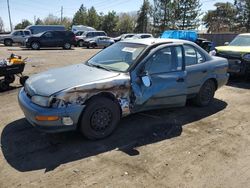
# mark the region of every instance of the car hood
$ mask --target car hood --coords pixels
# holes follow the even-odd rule
[[[231,52],[246,53],[250,53],[250,46],[218,46],[220,47],[216,47],[216,51],[217,50],[220,52]]]
[[[89,83],[109,78],[115,77],[119,75],[119,73],[112,72],[94,67],[91,67],[84,64],[76,64],[78,65],[73,65],[61,68],[51,70],[31,76],[31,77],[26,81],[25,86],[26,93],[27,91],[30,96],[36,95],[45,96],[50,96],[54,94],[63,90],[83,85]]]

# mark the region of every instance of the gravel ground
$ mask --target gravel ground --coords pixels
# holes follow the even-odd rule
[[[39,132],[28,123],[18,105],[17,96],[20,85],[16,80],[11,91],[0,93],[0,123],[1,141],[0,164],[0,188],[19,187],[125,187],[188,187],[193,188],[207,187],[211,188],[250,187],[250,99],[250,83],[239,79],[235,79],[216,92],[216,98],[211,106],[200,108],[188,103],[186,107],[171,109],[150,111],[129,116],[123,119],[115,133],[107,139],[96,141],[89,141],[82,137],[80,133],[74,132],[55,134],[47,134]],[[0,46],[0,59],[5,58],[13,53],[29,58],[24,74],[31,75],[48,69],[82,62],[100,50],[76,48],[72,50],[50,49],[35,51],[23,49],[16,47],[8,47]]]

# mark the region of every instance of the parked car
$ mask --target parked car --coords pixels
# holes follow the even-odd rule
[[[227,71],[228,63],[226,59],[218,57],[213,57],[193,42],[170,39],[147,39],[127,40],[113,44],[113,45],[101,51],[84,63],[47,71],[30,77],[25,83],[25,87],[20,90],[18,98],[21,107],[28,121],[37,128],[49,132],[67,131],[79,129],[88,139],[100,139],[106,137],[112,133],[123,116],[147,110],[181,106],[186,105],[186,100],[192,98],[198,106],[208,106],[213,100],[215,91],[228,82],[228,75]]]
[[[221,57],[227,58],[229,62],[229,67],[228,72],[233,75],[238,75],[250,77],[250,33],[246,33],[248,34],[241,34],[236,37],[233,41],[229,43],[228,42],[226,46],[221,46],[215,47],[215,53],[212,54]]]
[[[28,30],[15,30],[9,34],[5,35],[0,35],[0,43],[2,43],[6,46],[12,46],[14,42],[15,43],[22,44],[22,45],[24,44],[26,39],[31,36],[31,32]]]
[[[75,36],[73,32],[69,31],[48,31],[39,34],[33,35],[33,36],[26,39],[26,47],[28,48],[32,48],[33,50],[37,50],[41,48],[42,47],[63,47],[63,49],[71,49],[71,46],[76,44]]]
[[[137,34],[129,38],[128,36],[127,39],[142,39],[149,38],[153,38],[153,35],[152,34],[144,33],[139,33],[141,34]]]
[[[77,47],[78,46],[82,47],[84,46],[84,42],[86,39],[95,37],[100,36],[107,36],[107,34],[103,31],[87,31],[85,32],[81,35],[80,36],[76,36]]]
[[[117,37],[113,38],[114,41],[117,42],[121,41],[127,38],[131,38],[135,35],[137,34],[131,33],[126,33],[128,34],[123,34]]]
[[[24,29],[29,30],[30,30],[32,34],[36,34],[45,32],[46,31],[66,31],[66,29],[64,25],[32,25],[28,26]]]
[[[84,42],[84,46],[86,46],[88,48],[92,47],[93,48],[97,47],[101,47],[105,48],[115,43],[115,42],[112,38],[104,36],[97,36],[99,37],[90,38],[85,40]]]

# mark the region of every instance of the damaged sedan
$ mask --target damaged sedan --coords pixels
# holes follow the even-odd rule
[[[101,139],[111,134],[117,126],[121,118],[130,114],[147,110],[163,108],[185,106],[187,99],[193,99],[198,106],[207,106],[212,102],[216,90],[227,83],[228,79],[227,69],[229,64],[226,59],[218,57],[212,57],[205,51],[197,45],[191,42],[187,41],[171,39],[138,39],[119,42],[101,51],[84,63],[51,70],[46,72],[31,76],[25,83],[25,87],[20,90],[18,98],[21,107],[27,120],[36,128],[49,132],[56,132],[80,129],[84,136],[90,139]]]

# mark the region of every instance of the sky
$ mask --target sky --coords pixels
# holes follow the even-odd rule
[[[34,22],[34,19],[38,17],[42,19],[50,14],[60,17],[61,13],[61,6],[63,6],[63,16],[70,17],[72,18],[74,14],[79,8],[82,2],[86,8],[90,8],[92,6],[96,7],[97,12],[101,12],[106,13],[113,10],[117,12],[117,13],[121,12],[125,12],[138,11],[144,0],[112,0],[114,1],[108,0],[9,0],[10,5],[11,17],[13,26],[14,26],[22,21],[22,19],[27,19],[32,22]],[[4,22],[5,30],[9,30],[10,27],[9,22],[7,4],[7,0],[0,0],[0,16]],[[217,2],[233,2],[233,0],[200,0],[202,4],[202,11],[205,12],[208,10],[214,9],[213,5]],[[150,0],[151,3],[154,0]]]

